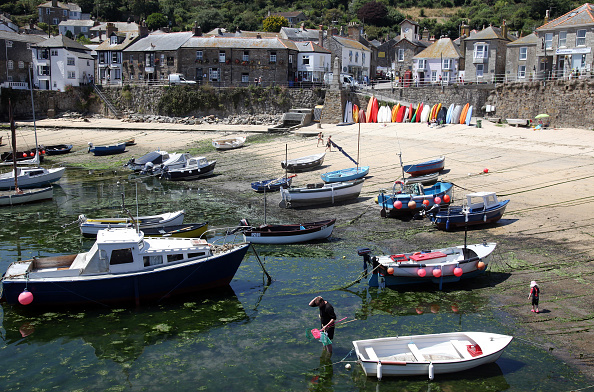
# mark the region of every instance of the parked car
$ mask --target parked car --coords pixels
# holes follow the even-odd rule
[[[196,84],[196,81],[190,80],[186,80],[184,76],[181,74],[174,73],[176,74],[170,74],[169,77],[169,84],[172,85],[195,84]]]

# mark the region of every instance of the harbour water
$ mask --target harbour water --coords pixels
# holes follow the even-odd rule
[[[187,295],[137,307],[57,309],[36,310],[3,305],[2,312],[0,382],[4,391],[42,390],[97,391],[221,390],[236,391],[284,391],[305,390],[328,391],[485,391],[570,390],[583,387],[588,383],[581,375],[556,358],[543,346],[531,342],[529,331],[522,330],[504,313],[486,299],[461,286],[445,291],[399,291],[388,289],[369,289],[365,281],[352,284],[362,272],[362,261],[355,251],[357,247],[369,245],[332,236],[328,241],[313,244],[282,246],[258,246],[257,250],[274,281],[268,286],[253,253],[248,254],[229,288],[206,294]],[[186,222],[209,222],[211,227],[229,227],[254,214],[247,205],[235,205],[201,187],[199,181],[191,184],[160,184],[158,180],[130,180],[125,174],[68,169],[56,190],[52,201],[0,210],[4,224],[0,230],[0,272],[4,272],[11,261],[39,256],[66,254],[88,250],[94,241],[81,238],[76,224],[61,227],[76,220],[79,214],[91,216],[113,216],[121,210],[121,193],[131,213],[149,214],[186,209]],[[433,382],[425,377],[377,380],[365,376],[356,361],[350,341],[387,336],[436,333],[453,331],[487,331],[512,335],[516,337],[497,362],[465,373],[437,376]],[[308,307],[308,303],[315,295],[322,295],[334,305],[338,318],[349,317],[336,328],[333,357],[322,356],[322,344],[306,338],[306,331],[319,326],[317,309]]]

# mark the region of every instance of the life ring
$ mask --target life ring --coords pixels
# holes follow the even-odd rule
[[[398,180],[396,181],[395,181],[393,186],[393,190],[395,194],[400,194],[402,193],[402,189],[404,185],[404,183],[402,181]],[[399,185],[400,185],[400,190],[396,191],[396,186]]]

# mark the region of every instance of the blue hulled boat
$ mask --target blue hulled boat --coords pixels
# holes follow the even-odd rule
[[[285,188],[290,186],[292,182],[292,178],[296,175],[292,175],[288,177],[283,177],[275,179],[264,180],[251,183],[251,187],[254,191],[259,192],[274,192],[280,190],[280,188]]]
[[[193,238],[145,238],[143,233],[130,228],[102,229],[98,234],[96,242],[88,252],[73,255],[39,258],[14,262],[9,266],[2,279],[2,300],[10,304],[55,305],[124,303],[132,304],[151,299],[159,299],[185,292],[205,290],[228,285],[233,278],[247,251],[249,245],[245,243],[221,246],[210,244],[204,240]]]
[[[321,175],[322,180],[327,183],[347,181],[352,181],[366,176],[369,172],[369,166],[363,166],[359,167],[356,167],[334,171],[325,173]]]
[[[377,198],[378,203],[382,208],[382,215],[396,215],[400,214],[413,213],[422,209],[428,209],[434,205],[438,196],[441,200],[440,203],[449,204],[453,185],[447,182],[436,182],[433,186],[425,187],[420,183],[404,184],[400,181],[395,181],[393,188],[392,193],[380,193]]]
[[[509,200],[498,201],[496,194],[493,192],[478,192],[476,193],[466,194],[467,200],[466,206],[448,206],[429,216],[439,229],[446,230],[473,225],[493,223],[499,221],[504,213]]]
[[[89,145],[88,152],[92,152],[95,156],[99,156],[112,155],[121,153],[125,152],[126,143],[124,142],[113,145],[103,146],[94,146],[90,142]]]
[[[403,171],[408,174],[412,176],[419,176],[432,173],[438,172],[444,169],[445,163],[445,156],[441,156],[441,157],[421,163],[408,165],[403,165]]]

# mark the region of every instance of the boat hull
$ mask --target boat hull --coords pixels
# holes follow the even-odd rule
[[[298,243],[317,240],[326,239],[332,234],[336,219],[326,221],[309,223],[304,223],[301,225],[270,225],[252,230],[244,231],[246,241],[258,244],[287,244]]]
[[[321,175],[321,179],[325,182],[330,183],[337,182],[352,181],[361,178],[365,177],[369,172],[369,166],[361,166],[363,167],[345,169],[331,172],[325,173]]]
[[[251,187],[254,191],[259,192],[274,192],[280,190],[280,188],[290,186],[292,182],[292,177],[287,178],[283,178],[277,179],[273,179],[255,182],[251,183]]]
[[[54,145],[50,146],[44,146],[45,151],[47,156],[56,155],[61,155],[65,154],[70,153],[73,147],[73,145]]]
[[[323,163],[325,157],[325,153],[317,154],[316,155],[308,156],[296,159],[281,162],[281,167],[286,170],[290,172],[298,172],[307,171],[315,168],[319,166]]]
[[[92,221],[86,220],[80,224],[80,229],[83,236],[90,237],[95,237],[100,230],[111,228],[119,228],[132,227],[132,223],[126,218],[121,219],[117,219],[91,220]],[[162,219],[155,219],[155,217],[139,217],[139,229],[142,230],[150,228],[160,228],[170,226],[182,225],[185,214],[183,210],[178,213],[174,214],[169,217]]]
[[[442,205],[448,204],[443,201],[445,195],[451,196],[453,187],[451,183],[437,181],[433,186],[424,188],[422,194],[403,193],[387,194],[382,194],[378,195],[378,203],[386,212],[386,216],[396,216],[414,213],[421,210],[431,208],[435,203],[435,198],[440,197]],[[399,201],[402,203],[399,209],[394,204]],[[409,205],[411,201],[415,202],[413,208]],[[429,202],[425,207],[424,201]]]
[[[27,190],[22,193],[18,194],[13,191],[8,191],[9,194],[0,194],[0,206],[16,205],[36,202],[53,198],[53,188],[52,186],[44,188]]]
[[[101,156],[112,155],[121,153],[125,152],[126,144],[125,142],[116,145],[106,146],[99,146],[91,147],[88,152],[92,152],[95,156]]]
[[[173,181],[184,181],[193,180],[212,175],[214,173],[214,169],[216,165],[216,161],[212,161],[206,166],[201,167],[195,166],[185,168],[175,169],[168,170],[163,173],[163,178]]]
[[[215,149],[220,150],[226,150],[239,148],[243,146],[247,138],[243,137],[236,137],[238,138],[222,139],[216,139],[212,141],[212,144]]]
[[[449,230],[451,229],[484,224],[492,224],[497,222],[502,218],[509,200],[499,202],[498,206],[478,211],[470,211],[467,215],[463,210],[461,206],[448,208],[440,211],[431,217],[431,220],[435,223],[436,227],[442,230]]]
[[[155,227],[149,228],[143,228],[142,231],[146,237],[166,237],[189,238],[199,238],[207,231],[208,227],[208,223],[201,223],[197,224],[189,224],[166,226]]]
[[[28,306],[124,303],[137,303],[141,301],[164,298],[186,292],[194,292],[227,286],[231,282],[248,249],[249,244],[245,244],[231,251],[202,259],[175,264],[136,273],[108,274],[57,278],[31,279],[27,281],[20,279],[4,279],[2,299],[11,304],[18,304],[18,296],[25,288],[33,294],[35,300]]]
[[[358,197],[362,189],[364,179],[360,179],[350,182],[328,183],[318,186],[303,188],[291,188],[281,189],[281,201],[280,206],[285,208],[325,204],[334,204],[338,202],[354,199]]]
[[[432,173],[438,172],[444,169],[445,163],[445,158],[443,155],[442,157],[432,160],[416,164],[403,166],[403,171],[408,174],[412,176],[419,176]]]
[[[28,169],[24,171],[28,175],[19,175],[17,176],[19,188],[23,189],[44,187],[60,180],[63,175],[66,168],[54,168],[46,169],[41,168],[37,169]],[[5,190],[14,189],[14,176],[13,172],[0,176],[0,190]]]

